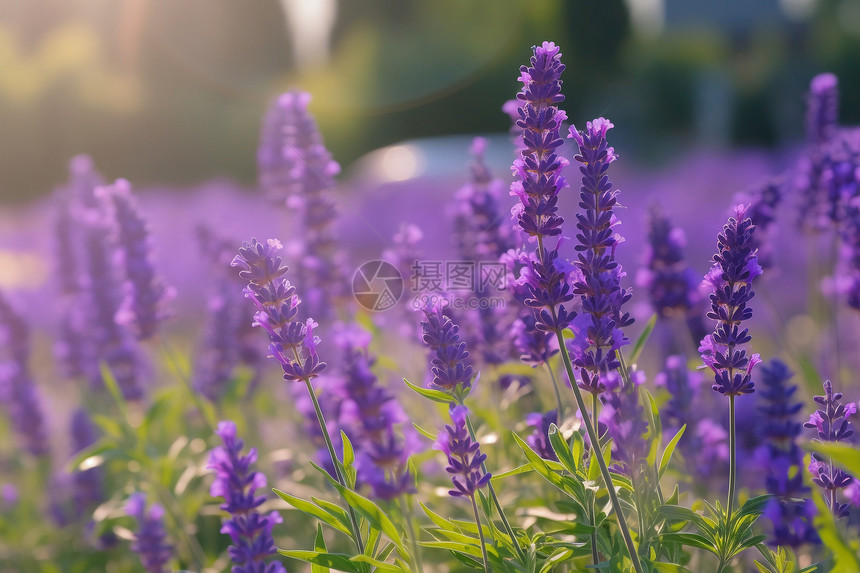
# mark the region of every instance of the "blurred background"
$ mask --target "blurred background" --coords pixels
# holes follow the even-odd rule
[[[564,106],[575,123],[602,114],[613,119],[628,160],[657,167],[689,148],[786,147],[803,139],[803,96],[814,73],[831,70],[840,77],[842,124],[860,123],[860,0],[559,0],[242,0],[3,0],[0,13],[0,202],[20,203],[46,195],[67,176],[67,161],[78,153],[90,153],[109,180],[122,175],[137,185],[184,185],[223,176],[251,186],[256,178],[255,153],[262,114],[275,95],[293,86],[312,92],[312,106],[329,149],[348,172],[358,158],[374,149],[407,139],[453,134],[505,132],[510,124],[500,107],[519,90],[516,70],[530,55],[529,47],[548,38],[561,46],[566,65]]]

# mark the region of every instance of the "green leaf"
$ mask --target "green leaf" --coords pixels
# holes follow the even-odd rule
[[[670,462],[673,454],[686,429],[686,424],[684,424],[669,442],[663,452],[658,470],[658,474],[661,479]]]
[[[421,542],[420,546],[425,547],[449,550],[456,553],[461,553],[478,559],[482,559],[482,555],[480,547],[476,545],[467,545],[459,542],[447,541],[433,541],[431,542]]]
[[[539,573],[548,573],[554,570],[554,568],[569,560],[575,556],[574,552],[568,548],[558,548],[550,554],[541,568]]]
[[[860,476],[860,451],[855,444],[835,442],[821,442],[814,441],[803,444],[803,448],[823,456],[831,460],[838,466],[856,476]]]
[[[551,445],[559,460],[569,472],[576,473],[578,469],[578,462],[574,457],[567,443],[563,438],[557,426],[553,422],[548,430],[548,434]]]
[[[399,573],[404,570],[402,568],[395,565],[383,562],[363,554],[352,557],[352,561],[356,562],[367,563],[373,566],[378,570]]]
[[[335,517],[325,510],[310,502],[294,496],[277,489],[273,489],[273,492],[286,502],[296,509],[304,513],[313,517],[339,531],[351,537],[351,531]]]
[[[653,561],[649,564],[651,564],[656,572],[661,573],[692,573],[689,569],[681,565],[677,564]]]
[[[751,498],[745,502],[736,515],[734,519],[739,519],[748,516],[755,516],[757,517],[763,513],[768,503],[773,497],[772,495],[767,494]]]
[[[317,523],[317,531],[314,543],[314,550],[318,553],[327,553],[327,549],[324,538],[322,528],[320,523]],[[312,564],[312,573],[327,573],[330,571],[328,567],[320,566],[322,565]]]
[[[437,440],[437,436],[419,426],[419,425],[413,422],[413,427],[422,435],[426,438],[434,442]]]
[[[657,314],[653,314],[647,323],[645,327],[633,346],[633,349],[629,359],[629,364],[631,366],[637,362],[643,350],[646,343],[655,327],[657,319]]]
[[[351,560],[350,556],[345,554],[298,550],[280,550],[279,548],[278,553],[284,556],[324,567],[327,567],[350,573],[359,573],[362,569],[362,564]]]
[[[508,471],[496,474],[493,474],[491,480],[495,481],[499,480],[515,475],[526,473],[533,471],[533,469],[530,464],[524,464]]]
[[[680,532],[682,533],[666,533],[661,536],[662,541],[675,542],[685,545],[697,547],[718,555],[718,550],[708,539],[701,535],[693,533]]]
[[[348,504],[353,508],[369,522],[371,526],[377,528],[396,544],[399,550],[403,552],[403,542],[394,524],[384,511],[371,500],[354,491],[345,488],[338,483],[336,487]]]
[[[817,487],[812,487],[812,496],[818,512],[813,521],[822,542],[830,551],[833,557],[833,566],[830,573],[855,573],[860,571],[860,548],[855,536],[850,536],[836,519]],[[805,459],[804,467],[809,466],[809,455]]]
[[[426,398],[436,402],[447,404],[451,403],[455,401],[453,397],[447,393],[437,390],[419,387],[412,384],[404,378],[403,380],[408,387],[420,395]]]
[[[448,520],[437,514],[431,510],[425,505],[421,502],[418,502],[427,516],[439,527],[443,529],[454,530],[455,526]]]
[[[343,451],[343,462],[339,464],[343,470],[343,474],[347,485],[350,489],[355,488],[357,473],[354,466],[355,456],[353,447],[349,438],[343,430],[341,430],[341,434]]]

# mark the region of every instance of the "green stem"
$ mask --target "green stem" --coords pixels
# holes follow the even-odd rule
[[[214,434],[216,429],[216,421],[211,419],[208,411],[204,406],[200,398],[199,393],[194,390],[187,375],[181,371],[177,361],[174,356],[172,350],[167,344],[164,339],[158,338],[159,346],[163,355],[185,388],[195,406],[200,413],[204,421],[209,427],[209,431]]]
[[[552,382],[557,404],[558,420],[558,425],[561,426],[564,420],[564,407],[559,388],[556,378],[552,369],[548,363],[544,363],[550,375]]]
[[[488,488],[490,495],[499,514],[505,531],[510,538],[514,548],[518,555],[521,562],[525,564],[525,555],[520,547],[512,528],[508,521],[496,494],[491,480],[488,484]],[[470,436],[473,440],[477,442],[476,435],[469,416],[466,416],[466,421]],[[483,473],[489,473],[486,466],[485,462],[481,462],[481,466]]]
[[[405,495],[401,495],[399,499],[402,514],[406,523],[407,533],[409,537],[413,558],[410,564],[413,570],[417,573],[423,572],[423,566],[421,554],[417,542],[417,538],[415,534],[412,522],[413,518],[412,505],[407,499]]]
[[[485,540],[478,511],[477,505],[474,494],[472,494],[471,499],[474,516],[478,531],[481,547],[485,573],[489,573],[490,570]]]
[[[589,511],[589,518],[590,524],[594,529],[591,534],[591,547],[593,564],[596,566],[599,562],[599,555],[597,545],[596,517],[596,513],[594,505],[594,498],[592,495]]]
[[[321,429],[327,449],[330,455],[335,472],[337,481],[345,488],[350,489],[340,469],[340,461],[337,456],[330,437],[328,431],[324,416],[309,378],[304,378],[307,388],[313,404],[317,419]],[[350,518],[354,540],[360,555],[364,553],[364,545],[362,539],[357,517],[351,505],[347,503],[347,507]]]
[[[730,395],[729,443],[730,455],[729,478],[729,485],[727,505],[727,517],[729,526],[732,521],[732,515],[735,496],[737,467],[736,466],[736,440],[735,407],[735,395]]]
[[[571,385],[587,434],[592,445],[592,454],[596,457],[604,483],[606,487],[630,558],[637,573],[643,573],[643,569],[619,501],[607,466],[600,451],[600,442],[588,412],[580,390],[576,382],[571,361],[561,332],[557,331],[556,334],[562,359],[566,369]]]

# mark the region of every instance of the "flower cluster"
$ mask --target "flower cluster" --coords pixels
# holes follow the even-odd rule
[[[773,266],[773,244],[775,228],[773,224],[776,218],[776,210],[782,201],[785,191],[785,184],[781,179],[777,178],[766,182],[758,188],[735,197],[735,203],[749,205],[746,212],[755,227],[752,246],[756,251],[758,261],[763,270]]]
[[[343,403],[339,413],[341,427],[345,430],[357,452],[356,461],[359,479],[370,486],[377,499],[394,499],[404,493],[414,493],[414,476],[408,471],[407,460],[413,450],[409,441],[397,435],[395,425],[405,421],[406,416],[392,394],[382,385],[372,370],[376,360],[368,350],[370,334],[358,327],[344,326],[335,337],[335,342],[341,352],[343,363],[341,368],[343,376],[342,393]]]
[[[257,458],[257,451],[253,447],[247,455],[242,455],[243,441],[237,437],[236,425],[230,421],[221,421],[215,433],[223,440],[223,445],[212,449],[208,466],[217,473],[210,490],[211,497],[222,497],[224,501],[220,508],[231,515],[230,519],[224,521],[221,532],[230,536],[232,541],[229,553],[234,564],[233,573],[286,573],[283,565],[276,561],[266,564],[265,559],[276,553],[272,532],[273,526],[283,521],[275,510],[265,515],[256,510],[265,501],[265,497],[256,495],[256,490],[267,486],[264,474],[251,469]]]
[[[524,84],[517,96],[519,102],[517,126],[523,130],[523,147],[520,158],[514,161],[512,169],[516,179],[511,185],[511,194],[517,196],[520,202],[511,211],[522,233],[537,239],[536,250],[522,260],[521,277],[527,275],[528,296],[523,302],[534,311],[536,329],[548,332],[560,332],[568,326],[576,314],[565,306],[574,298],[567,280],[566,266],[558,255],[558,246],[551,249],[544,244],[545,238],[560,236],[563,219],[558,213],[558,192],[568,185],[560,170],[569,162],[555,152],[564,143],[558,132],[567,115],[555,105],[563,101],[560,76],[565,67],[560,61],[561,55],[558,47],[549,41],[535,48],[529,66],[521,66],[519,80]]]
[[[88,511],[90,511],[104,499],[103,485],[105,472],[104,467],[98,466],[85,469],[79,469],[73,474],[74,498],[74,503],[77,515],[83,515]],[[79,408],[73,413],[70,432],[73,448],[75,454],[94,444],[98,438],[98,433],[86,410]]]
[[[803,452],[796,442],[802,431],[801,423],[795,419],[803,404],[793,398],[798,386],[789,384],[793,374],[783,362],[775,359],[761,366],[759,376],[760,400],[764,404],[758,408],[762,415],[759,433],[765,442],[756,456],[765,470],[765,485],[767,492],[775,496],[769,503],[766,513],[772,524],[773,531],[769,541],[774,545],[796,548],[807,543],[818,543],[818,536],[811,522],[815,511],[813,500],[803,499],[810,491],[803,483],[802,469],[803,463]]]
[[[655,205],[650,209],[648,221],[648,249],[645,257],[646,265],[637,275],[637,285],[646,290],[654,310],[662,317],[675,317],[688,318],[699,306],[701,299],[698,289],[700,279],[684,259],[684,249],[687,243],[683,232],[679,227],[673,226],[668,216]]]
[[[295,289],[284,276],[288,269],[282,262],[280,254],[282,246],[277,240],[271,239],[264,245],[253,238],[250,243],[244,242],[231,265],[240,269],[239,277],[248,282],[244,292],[246,297],[252,300],[256,307],[255,324],[265,329],[271,341],[269,348],[271,353],[281,364],[284,379],[288,381],[311,380],[319,375],[327,365],[320,361],[317,352],[318,337],[314,337],[313,330],[317,325],[310,317],[305,322],[296,321],[297,309],[300,302]]]
[[[469,353],[466,348],[466,343],[460,340],[459,327],[449,317],[445,315],[441,304],[429,305],[423,311],[426,319],[420,323],[423,330],[423,340],[433,353],[431,360],[431,371],[434,376],[430,386],[453,395],[468,394],[471,388],[473,372],[472,366],[468,363]]]
[[[580,207],[585,211],[577,214],[577,266],[582,274],[582,278],[574,283],[573,293],[581,297],[583,314],[591,320],[584,320],[574,344],[574,363],[580,371],[580,387],[594,394],[604,392],[606,384],[601,378],[620,367],[617,350],[628,342],[621,329],[632,324],[633,320],[621,307],[633,296],[630,289],[621,288],[620,280],[625,274],[615,259],[615,251],[621,239],[612,229],[617,223],[613,210],[617,202],[618,191],[613,189],[607,175],[609,165],[617,159],[613,148],[607,145],[606,132],[614,126],[609,120],[601,117],[587,123],[586,130],[580,131],[571,126],[569,135],[580,147],[575,159],[580,165],[581,179]]]
[[[709,296],[711,309],[706,316],[717,322],[714,332],[702,340],[699,351],[705,364],[713,370],[715,377],[713,389],[723,395],[734,396],[751,393],[754,389],[751,373],[754,366],[762,360],[757,353],[747,357],[746,349],[740,347],[751,340],[748,329],[742,327],[742,323],[752,318],[752,309],[747,305],[754,295],[752,288],[752,280],[762,272],[757,260],[753,244],[753,233],[755,229],[743,206],[738,206],[734,217],[730,218],[718,237],[718,253],[713,257],[714,264],[704,280],[712,292]]]
[[[450,474],[455,489],[449,490],[449,494],[454,497],[466,497],[473,498],[476,492],[487,485],[491,478],[491,474],[483,471],[482,464],[487,456],[481,452],[479,443],[470,438],[466,420],[469,411],[464,405],[452,406],[450,413],[454,425],[445,425],[446,434],[440,434],[435,448],[445,453],[448,459],[448,465],[445,470]]]
[[[487,143],[484,138],[478,137],[473,140],[471,150],[474,160],[472,167],[472,180],[456,194],[454,203],[455,211],[454,219],[455,241],[460,255],[465,259],[479,264],[483,261],[496,261],[513,246],[508,227],[502,224],[503,217],[499,202],[500,192],[504,185],[500,179],[493,178],[484,160]],[[475,348],[487,364],[500,364],[508,359],[511,349],[506,330],[512,321],[510,309],[506,307],[481,306],[476,310],[478,329]],[[498,296],[505,294],[504,290],[489,291],[489,285],[476,284],[473,290],[476,297]]]
[[[125,297],[117,315],[117,320],[132,327],[139,339],[144,340],[154,336],[161,321],[169,315],[166,304],[174,296],[173,292],[156,273],[153,261],[151,238],[147,222],[140,211],[136,198],[132,195],[130,184],[125,179],[118,179],[113,185],[100,188],[100,192],[111,205],[116,223],[118,251],[125,273]]]
[[[308,316],[329,317],[332,313],[331,297],[342,295],[345,283],[344,261],[337,247],[335,228],[337,212],[334,194],[334,176],[340,172],[340,167],[332,158],[324,143],[313,116],[307,110],[311,97],[307,92],[286,92],[274,102],[265,119],[258,154],[258,162],[261,183],[268,192],[279,200],[286,200],[286,204],[298,215],[302,225],[303,246],[302,263],[298,268],[297,284],[302,288]]]
[[[142,493],[134,493],[128,500],[125,511],[137,521],[138,527],[132,549],[138,554],[147,573],[163,573],[169,570],[167,566],[173,556],[173,547],[167,543],[163,520],[164,512],[163,508],[157,504],[152,504],[147,510],[146,505],[146,496]]]
[[[4,294],[0,291],[0,399],[8,409],[13,429],[20,439],[24,449],[37,456],[43,456],[49,453],[47,434],[39,391],[31,377],[28,363],[30,356],[30,334],[28,326],[23,317],[12,305]]]
[[[639,387],[646,379],[641,371],[632,372],[628,383],[616,372],[607,378],[607,391],[599,396],[604,406],[601,412],[601,420],[606,426],[607,435],[612,438],[612,460],[616,470],[634,479],[638,479],[641,466],[648,451],[648,444],[644,438],[648,428],[644,409],[639,398]]]
[[[851,442],[855,432],[851,419],[857,412],[857,403],[842,403],[843,394],[833,390],[832,384],[829,380],[824,382],[824,395],[814,396],[814,401],[822,407],[810,415],[809,422],[804,423],[804,427],[814,429],[816,433],[814,440],[822,442]],[[834,514],[839,518],[848,516],[848,504],[837,501],[837,492],[846,488],[854,483],[856,478],[814,453],[809,469],[813,477],[813,482],[824,490],[826,501]]]

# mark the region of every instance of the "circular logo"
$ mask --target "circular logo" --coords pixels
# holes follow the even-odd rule
[[[402,297],[404,289],[403,279],[398,269],[392,264],[386,261],[375,260],[366,262],[357,269],[353,278],[352,287],[354,298],[362,307],[375,312],[384,311],[393,307]]]

